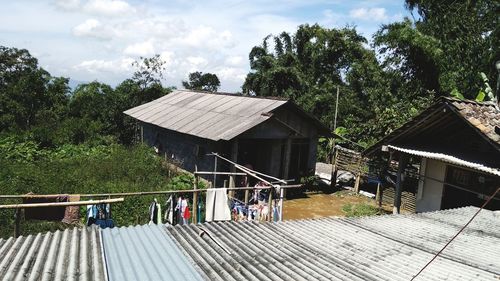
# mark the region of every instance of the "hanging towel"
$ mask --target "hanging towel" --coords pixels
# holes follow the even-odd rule
[[[228,204],[227,188],[212,188],[207,190],[206,201],[205,207],[206,205],[205,222],[216,221],[229,221],[231,218],[231,213]]]
[[[162,224],[162,218],[161,205],[160,203],[156,203],[157,209],[157,222],[155,223],[159,224]]]
[[[166,223],[173,224],[173,213],[174,205],[173,207],[174,201],[172,196],[171,194],[165,204],[166,208],[164,219]]]
[[[65,209],[65,214],[63,219],[62,222],[69,224],[74,224],[79,222],[79,216],[80,206],[67,206]],[[71,202],[75,202],[80,201],[80,195],[71,195],[69,196],[68,197],[68,201]]]

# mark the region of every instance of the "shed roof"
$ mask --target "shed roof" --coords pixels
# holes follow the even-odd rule
[[[172,93],[150,102],[125,111],[124,113],[143,122],[155,125],[167,129],[216,141],[221,140],[229,140],[273,117],[269,113],[286,104],[291,104],[304,116],[310,120],[315,126],[319,126],[322,131],[327,130],[319,121],[306,114],[290,101],[273,98],[262,98],[229,94],[212,93],[183,90],[174,90]]]
[[[455,118],[457,117],[462,120],[476,132],[481,137],[489,143],[497,150],[500,151],[500,110],[493,104],[459,99],[448,97],[441,97],[438,101],[404,124],[390,133],[362,153],[365,155],[369,155],[378,150],[384,144],[392,144],[399,139],[414,135],[416,131],[426,128],[431,124],[440,124],[440,126],[446,126],[451,123],[447,113],[447,109],[454,114]]]
[[[276,223],[231,222],[204,224],[202,226],[211,236],[200,236],[197,225],[168,227],[167,230],[175,240],[200,267],[206,280],[409,280],[431,259],[477,210],[474,206],[458,209],[411,215],[388,215],[375,217],[353,218],[328,218],[308,220],[288,221]],[[497,255],[500,250],[500,213],[483,210],[464,232],[419,276],[419,280],[494,280],[500,276],[500,260]]]
[[[418,150],[399,147],[397,146],[389,145],[388,147],[391,149],[408,154],[422,157],[441,161],[459,166],[465,167],[486,173],[498,176],[500,177],[500,169],[494,168],[489,167],[481,164],[463,160],[453,156],[441,153],[430,152]]]
[[[479,209],[474,206],[456,209],[409,215],[391,215],[357,218],[330,218],[289,221],[274,223],[239,222],[207,223],[199,225],[169,226],[149,225],[100,230],[96,228],[66,230],[62,232],[0,240],[0,279],[14,280],[18,279],[49,280],[63,279],[122,280],[278,280],[408,280],[420,270],[463,225]],[[500,212],[482,210],[476,218],[422,274],[418,280],[497,280],[500,275]]]

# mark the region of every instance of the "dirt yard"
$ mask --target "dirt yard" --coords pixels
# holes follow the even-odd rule
[[[356,195],[355,193],[345,190],[347,191],[339,191],[331,194],[319,193],[305,193],[303,198],[297,198],[285,200],[283,210],[283,219],[288,220],[318,218],[330,216],[345,216],[345,214],[342,210],[342,206],[349,203],[354,205],[363,203],[376,206],[375,200],[361,195]]]

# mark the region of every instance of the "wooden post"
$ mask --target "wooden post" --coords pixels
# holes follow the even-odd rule
[[[290,163],[291,153],[292,139],[289,137],[288,137],[285,144],[285,152],[283,162],[284,160],[285,167],[284,165],[283,176],[283,180],[287,180],[289,177],[289,173]],[[284,197],[286,197],[286,191],[284,191]]]
[[[195,225],[198,221],[197,210],[198,212],[198,192],[196,191],[194,192],[193,193],[193,206],[192,208],[193,212],[192,218],[193,216],[193,223],[195,223]],[[197,190],[198,188],[198,175],[196,174],[197,170],[197,165],[195,165],[195,172],[194,177],[195,175],[194,182],[194,190]],[[171,204],[173,204],[172,202]]]
[[[268,221],[272,221],[272,216],[273,212],[272,205],[272,196],[274,188],[272,187],[271,186],[269,190],[268,203],[268,208],[269,212],[268,217]]]
[[[20,233],[20,224],[21,210],[20,208],[16,208],[15,210],[15,214],[14,215],[15,221],[14,236],[15,238],[19,237]]]
[[[381,207],[382,203],[381,205],[382,202],[381,197],[380,183],[380,181],[377,185],[376,197],[376,201],[379,207]]]
[[[140,126],[141,136],[141,143],[144,143],[144,131],[142,123]]]
[[[332,169],[330,186],[331,188],[335,188],[336,187],[336,183],[338,171],[337,162],[338,154],[338,150],[336,149],[335,148],[334,157],[332,160]]]
[[[235,182],[235,177],[234,175],[230,175],[229,178],[229,188],[233,188],[236,187]],[[229,197],[234,197],[235,191],[236,190],[230,190],[229,193]]]
[[[245,206],[248,206],[249,198],[249,194],[250,190],[246,189],[245,192],[245,198],[244,200]],[[246,187],[249,187],[249,183],[247,179]]]
[[[355,193],[357,194],[359,193],[359,189],[361,174],[359,171],[358,174],[357,173],[356,178],[354,186]]]
[[[234,139],[232,142],[231,155],[231,161],[235,163],[238,163],[238,149],[239,142],[238,144],[238,139]],[[235,187],[235,176],[233,175],[231,175],[229,181],[229,187]],[[235,165],[231,165],[231,169],[229,170],[233,173],[236,173],[236,169]],[[230,198],[231,197],[234,197],[235,190],[231,190],[229,193]]]
[[[280,213],[279,211],[280,215],[280,219],[278,220],[283,221],[283,200],[284,188],[280,188]]]
[[[402,181],[403,183],[402,175],[404,172],[407,162],[408,158],[406,154],[401,153],[400,156],[398,163],[398,168],[396,184],[395,193],[394,199],[393,214],[399,214],[400,212],[401,203],[402,189]]]
[[[216,188],[216,180],[217,164],[217,158],[219,157],[215,156],[214,159],[214,168],[213,183],[213,187]]]

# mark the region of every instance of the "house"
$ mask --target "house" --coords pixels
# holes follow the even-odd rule
[[[330,135],[329,129],[321,124],[318,120],[308,114],[291,101],[273,98],[264,98],[232,94],[212,93],[183,90],[176,90],[169,94],[153,101],[128,110],[124,113],[138,120],[141,130],[141,139],[147,144],[155,147],[160,154],[170,159],[184,169],[192,172],[196,168],[200,171],[213,171],[217,165],[217,171],[228,171],[229,168],[222,163],[217,164],[213,157],[207,154],[214,152],[243,165],[250,165],[253,169],[279,178],[299,180],[303,176],[314,173],[317,151],[318,135]]]
[[[147,225],[102,229],[94,227],[76,228],[0,240],[0,279],[7,280],[231,280],[410,280],[434,257],[478,210],[475,206],[420,214],[389,215],[355,218],[328,218],[275,222],[232,222],[179,225]],[[423,270],[416,280],[497,280],[500,275],[500,236],[500,213],[483,209],[459,236],[427,267]]]
[[[444,97],[402,126],[391,133],[369,148],[364,151],[364,155],[372,158],[385,157],[388,167],[394,166],[394,173],[395,189],[388,188],[384,191],[394,203],[394,209],[397,213],[402,206],[412,206],[406,210],[419,212],[432,211],[467,206],[481,206],[485,201],[500,185],[500,111],[497,106],[493,104]],[[494,210],[500,209],[500,196],[495,196],[486,208]]]

